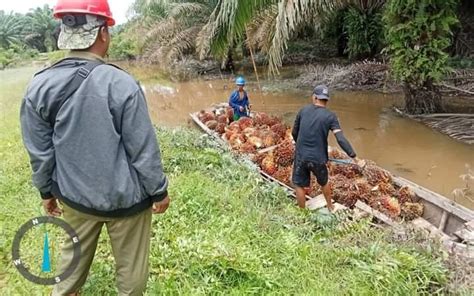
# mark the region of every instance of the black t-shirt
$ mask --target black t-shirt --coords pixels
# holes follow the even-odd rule
[[[317,163],[327,163],[328,159],[328,135],[330,130],[340,129],[340,124],[335,114],[323,107],[316,106],[312,104],[306,106],[300,110],[296,117],[292,133],[293,137],[296,142],[296,158],[302,161],[311,161]]]

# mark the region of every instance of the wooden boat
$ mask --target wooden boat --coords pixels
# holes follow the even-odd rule
[[[406,223],[397,222],[384,214],[359,201],[355,205],[356,209],[372,215],[381,221],[393,227],[397,227],[408,224],[414,228],[427,230],[432,235],[440,239],[443,244],[451,251],[474,260],[474,211],[467,208],[437,193],[401,177],[394,176],[393,180],[396,186],[400,187],[407,186],[415,193],[417,201],[424,205],[423,216]],[[189,114],[193,121],[206,133],[222,145],[229,148],[231,146],[215,132],[207,127],[204,123],[200,121],[198,116],[199,112]],[[269,175],[259,168],[258,169],[259,173],[268,181],[277,183],[285,189],[290,196],[295,196],[294,189]],[[311,209],[316,209],[325,206],[324,198],[321,196],[314,198],[308,196],[307,206]],[[212,111],[227,104],[218,104],[205,111]]]

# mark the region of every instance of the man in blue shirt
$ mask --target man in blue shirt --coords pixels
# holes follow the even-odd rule
[[[242,117],[249,117],[250,113],[249,101],[247,93],[244,89],[245,83],[245,79],[242,77],[238,77],[236,80],[236,84],[239,88],[233,92],[230,96],[229,101],[229,105],[233,110],[233,116],[234,122],[238,120]]]

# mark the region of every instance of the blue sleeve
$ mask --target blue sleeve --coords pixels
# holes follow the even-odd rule
[[[232,107],[234,109],[239,108],[240,105],[236,102],[238,102],[238,95],[237,91],[233,91],[235,92],[232,92],[229,99],[229,103],[230,107]]]

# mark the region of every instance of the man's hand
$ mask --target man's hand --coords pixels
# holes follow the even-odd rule
[[[240,106],[239,109],[242,113],[244,111],[244,107]]]
[[[47,199],[43,200],[43,207],[45,211],[48,216],[52,216],[56,217],[61,216],[62,212],[62,210],[63,209],[59,208],[56,198],[49,198],[51,199]]]
[[[168,209],[170,202],[169,196],[166,196],[162,201],[153,203],[152,210],[153,214],[159,214],[163,213]]]

